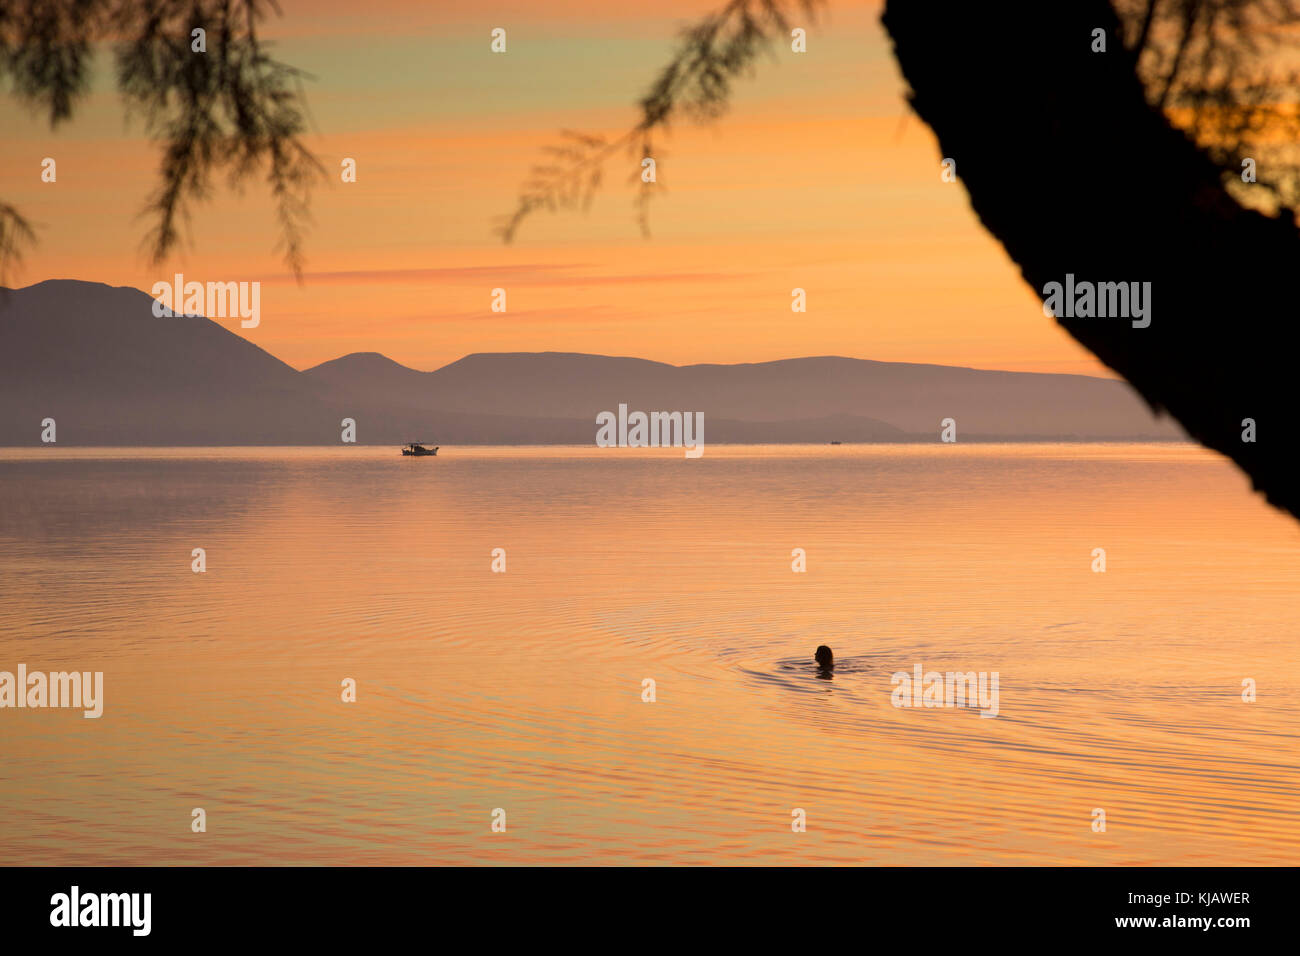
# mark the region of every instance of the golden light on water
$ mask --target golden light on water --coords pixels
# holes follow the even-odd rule
[[[1216,864],[1293,862],[1298,848],[1295,696],[1300,685],[1293,609],[1300,574],[1295,523],[1265,506],[1231,466],[1191,445],[710,446],[702,459],[591,448],[444,448],[435,461],[401,460],[392,449],[6,449],[0,453],[0,668],[103,670],[106,714],[97,722],[68,711],[8,710],[0,838],[12,863],[959,863]],[[1000,672],[1000,714],[891,707],[890,674],[921,664],[927,670]],[[825,642],[837,655],[834,680],[818,680],[811,651]],[[206,809],[209,831],[197,839],[188,828],[192,807]],[[789,822],[793,807],[807,810],[808,831],[794,839]],[[207,550],[207,573],[190,572],[192,548]],[[340,702],[340,681],[357,680],[357,703]],[[507,572],[491,573],[492,548],[506,548]],[[807,551],[807,573],[791,572],[791,549]],[[505,835],[488,830],[496,807],[509,816]],[[1091,812],[1106,808],[1108,832],[1091,832]],[[1258,701],[1242,702],[1242,679],[1257,681]],[[1106,574],[1090,570],[1096,547],[1107,551]],[[657,701],[641,701],[644,678],[655,679]]]

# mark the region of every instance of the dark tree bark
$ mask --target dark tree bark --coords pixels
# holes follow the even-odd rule
[[[1140,329],[1118,318],[1057,319],[1070,334],[1128,380],[1153,407],[1173,414],[1195,439],[1233,459],[1274,505],[1300,515],[1300,495],[1290,473],[1288,427],[1296,370],[1296,279],[1300,272],[1300,235],[1290,217],[1274,218],[1244,208],[1224,190],[1221,170],[1148,102],[1123,45],[1119,22],[1107,0],[1010,0],[989,5],[962,0],[889,0],[883,17],[918,115],[935,131],[944,157],[952,157],[979,220],[1002,244],[1040,298],[1048,282],[1064,282],[1067,273],[1091,282],[1151,281],[1151,325]],[[1092,53],[1092,32],[1106,30],[1107,53]],[[1243,442],[1243,418],[1256,421],[1257,442]]]

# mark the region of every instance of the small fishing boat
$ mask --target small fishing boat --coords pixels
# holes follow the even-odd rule
[[[414,456],[418,457],[427,456],[436,456],[440,446],[428,447],[428,443],[409,442],[401,448],[401,454],[405,456]]]

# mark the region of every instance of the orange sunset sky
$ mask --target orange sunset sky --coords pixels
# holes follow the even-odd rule
[[[660,195],[651,206],[651,238],[642,238],[632,213],[634,158],[614,157],[590,212],[538,213],[508,247],[491,232],[497,218],[511,211],[520,182],[563,127],[617,136],[637,119],[635,103],[674,50],[678,30],[723,0],[482,0],[475,2],[283,0],[283,15],[262,26],[278,57],[314,75],[306,90],[314,124],[306,139],[330,175],[315,191],[304,285],[290,277],[276,248],[278,233],[262,181],[248,180],[241,195],[219,186],[195,212],[186,244],[161,265],[151,265],[141,245],[149,224],[139,215],[156,181],[160,147],[124,116],[108,56],[101,56],[93,87],[72,122],[56,130],[7,95],[0,103],[0,196],[35,222],[40,240],[8,281],[18,287],[50,278],[80,278],[145,289],[177,272],[198,281],[260,280],[261,327],[241,331],[236,317],[221,322],[299,369],[353,351],[379,351],[412,368],[433,369],[471,352],[556,350],[631,355],[675,363],[755,361],[822,354],[1021,370],[1108,373],[1042,314],[1038,300],[970,210],[963,185],[941,183],[937,142],[905,105],[903,84],[874,2],[833,2],[808,28],[808,52],[796,55],[782,42],[735,91],[731,112],[713,126],[678,125],[657,140]],[[357,159],[358,183],[340,183],[340,160]],[[492,288],[507,288],[509,312],[490,312]],[[507,29],[508,52],[489,51],[492,28]],[[808,314],[789,309],[793,287],[807,290]],[[57,159],[57,183],[40,182],[41,160]]]

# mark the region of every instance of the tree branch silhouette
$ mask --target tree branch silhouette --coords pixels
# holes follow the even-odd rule
[[[3,274],[3,267],[6,262],[20,262],[24,247],[34,242],[35,236],[34,230],[28,222],[18,211],[8,204],[0,203],[0,287],[4,287]]]
[[[1163,51],[1130,50],[1130,57],[1091,51],[1092,30],[1120,38],[1127,28],[1106,0],[1044,5],[1030,0],[1009,0],[993,9],[945,0],[918,5],[888,0],[883,19],[910,90],[911,106],[936,134],[943,155],[956,157],[975,214],[1004,247],[1035,292],[1071,273],[1092,281],[1150,281],[1154,303],[1149,327],[1134,329],[1128,321],[1056,318],[1068,333],[1128,380],[1153,408],[1170,412],[1195,439],[1235,461],[1273,505],[1300,516],[1300,495],[1286,450],[1299,334],[1286,317],[1295,303],[1292,276],[1300,254],[1300,232],[1283,190],[1273,215],[1241,205],[1233,195],[1242,184],[1232,144],[1268,149],[1271,124],[1242,123],[1232,110],[1277,102],[1285,92],[1252,75],[1245,53],[1253,42],[1235,40],[1227,2],[1170,5],[1181,18],[1163,32],[1158,18],[1148,35]],[[1246,441],[1248,418],[1262,437]],[[1222,47],[1246,43],[1229,55]]]
[[[729,0],[724,6],[683,31],[677,50],[639,102],[640,119],[631,129],[611,141],[600,135],[561,131],[562,143],[543,148],[550,161],[532,167],[530,178],[523,183],[515,208],[496,230],[505,242],[512,242],[525,219],[539,210],[586,208],[601,184],[604,162],[621,149],[639,160],[654,155],[654,132],[667,129],[680,114],[704,123],[719,118],[728,108],[735,80],[750,71],[761,53],[769,48],[778,35],[790,35],[789,9],[802,9],[811,23],[826,0]],[[642,181],[635,200],[636,218],[643,234],[648,234],[648,204],[654,192]],[[628,180],[633,183],[640,181],[640,170],[636,169]]]
[[[163,144],[159,185],[143,210],[154,222],[144,242],[154,264],[164,259],[181,239],[180,221],[189,220],[192,204],[210,197],[213,178],[224,172],[232,189],[263,169],[280,225],[280,244],[286,263],[301,282],[304,232],[309,224],[310,189],[325,171],[300,138],[306,127],[305,74],[267,54],[259,35],[259,25],[269,13],[280,14],[275,0],[16,0],[0,4],[0,76],[9,75],[16,96],[47,115],[52,129],[71,119],[88,86],[91,53],[96,44],[114,44],[118,87],[126,99],[128,116],[142,116],[147,132]],[[32,227],[8,206],[0,247],[0,283],[23,246],[35,241]],[[199,27],[206,32],[206,53],[192,50],[191,31]]]
[[[1147,102],[1188,135],[1222,169],[1224,183],[1238,200],[1273,213],[1288,210],[1294,215],[1300,207],[1300,111],[1295,106],[1300,90],[1300,35],[1293,27],[1300,22],[1300,4],[1293,0],[1115,0],[1134,71],[1146,91]],[[1255,158],[1259,176],[1249,189],[1241,189],[1242,159]]]

